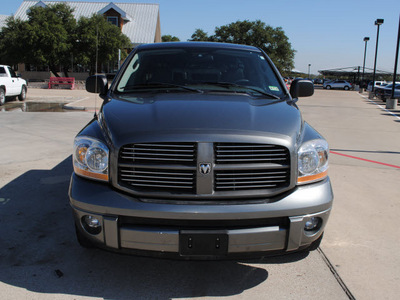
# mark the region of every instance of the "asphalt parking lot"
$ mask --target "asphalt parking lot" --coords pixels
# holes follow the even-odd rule
[[[80,247],[75,240],[72,217],[68,202],[67,190],[72,169],[71,162],[72,142],[75,135],[91,118],[101,101],[83,91],[29,89],[27,102],[60,102],[76,109],[65,112],[23,112],[20,108],[9,109],[11,102],[0,113],[0,294],[2,299],[183,299],[191,298],[270,299],[397,299],[400,292],[399,280],[400,274],[400,231],[396,222],[400,211],[399,197],[400,161],[400,108],[388,111],[379,106],[380,102],[367,100],[367,95],[352,91],[336,91],[316,90],[313,97],[300,99],[298,103],[305,119],[327,139],[331,148],[330,173],[335,195],[334,207],[320,249],[308,254],[294,254],[255,261],[186,262],[119,255],[98,250],[87,250]],[[91,112],[77,111],[86,107]]]

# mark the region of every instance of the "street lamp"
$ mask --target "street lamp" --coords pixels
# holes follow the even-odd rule
[[[379,34],[380,24],[381,26],[384,22],[384,19],[378,19],[375,21],[375,25],[377,25],[377,30],[376,47],[375,54],[374,67],[372,83],[372,90],[369,96],[369,98],[373,98],[374,97],[375,83],[376,68],[377,56],[378,46]]]
[[[399,24],[397,41],[396,50],[395,63],[394,67],[393,82],[392,86],[391,95],[390,99],[387,99],[386,104],[386,108],[389,109],[395,109],[397,106],[398,99],[396,98],[395,100],[394,95],[396,83],[397,69],[399,52],[400,40],[400,15],[399,17]]]
[[[308,64],[308,79],[310,79],[310,70],[311,64]]]
[[[365,47],[364,52],[363,69],[361,84],[360,89],[360,93],[362,93],[364,85],[365,66],[366,56],[367,46],[367,42],[368,42],[370,38],[368,37],[364,37]]]

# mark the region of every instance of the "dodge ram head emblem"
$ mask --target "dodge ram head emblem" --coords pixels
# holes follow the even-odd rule
[[[208,175],[211,171],[211,164],[209,163],[200,163],[199,166],[199,172],[204,175]]]

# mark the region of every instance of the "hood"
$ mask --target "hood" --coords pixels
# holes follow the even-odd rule
[[[301,115],[297,107],[280,100],[254,98],[244,94],[209,94],[166,93],[162,94],[146,94],[142,96],[126,96],[114,98],[104,103],[101,112],[102,123],[114,145],[119,147],[125,144],[140,142],[175,140],[178,135],[180,142],[183,134],[187,141],[205,141],[210,142],[221,141],[216,135],[225,136],[262,136],[283,138],[293,145],[300,131],[302,123]]]

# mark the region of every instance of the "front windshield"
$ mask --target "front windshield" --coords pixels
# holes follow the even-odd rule
[[[128,93],[169,89],[180,89],[189,92],[197,91],[208,92],[244,92],[254,95],[271,95],[280,98],[284,96],[285,92],[273,70],[262,53],[258,51],[206,48],[197,48],[155,49],[138,51],[132,58],[125,70],[116,87],[116,91],[120,93]]]

